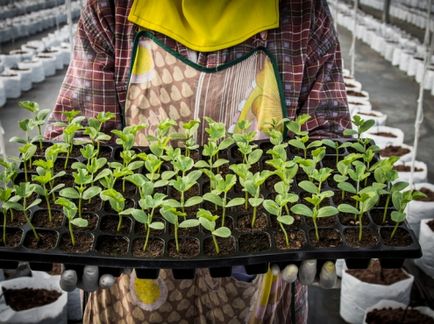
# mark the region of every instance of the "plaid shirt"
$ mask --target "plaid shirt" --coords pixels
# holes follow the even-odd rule
[[[257,34],[239,45],[215,52],[205,53],[199,52],[197,63],[207,67],[214,67],[235,59],[259,46],[265,46],[276,58],[284,88],[285,102],[289,117],[293,118],[298,114],[307,113],[313,116],[306,126],[312,136],[327,137],[339,136],[345,128],[350,127],[350,120],[341,68],[342,64],[340,48],[326,0],[281,0],[280,5],[280,28]],[[73,109],[81,109],[82,116],[93,117],[102,111],[110,111],[116,115],[115,121],[106,125],[105,131],[121,127],[122,113],[125,105],[134,35],[138,28],[127,20],[133,0],[89,0],[82,11],[75,40],[73,58],[60,91],[56,105],[50,119],[46,132],[47,138],[53,138],[61,134],[61,129],[54,127],[53,123],[63,119],[62,112]],[[181,44],[161,34],[156,33],[157,37],[167,45],[187,57],[188,49]]]

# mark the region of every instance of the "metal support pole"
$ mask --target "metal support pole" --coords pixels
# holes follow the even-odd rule
[[[356,40],[357,20],[357,13],[359,2],[359,0],[354,0],[354,6],[353,17],[354,21],[352,33],[353,33],[352,44],[350,49],[351,63],[351,67],[350,71],[352,76],[354,76],[355,70],[355,60],[356,52],[355,54]]]
[[[423,110],[424,88],[424,83],[426,76],[428,67],[431,63],[431,59],[434,47],[434,37],[431,36],[431,44],[429,47],[430,39],[431,15],[431,9],[433,0],[429,0],[427,8],[427,24],[425,33],[424,44],[425,51],[424,60],[424,68],[422,78],[420,85],[419,93],[419,97],[417,101],[417,110],[415,122],[415,134],[413,147],[414,147],[411,164],[410,187],[413,187],[414,176],[415,162],[417,153],[419,138],[420,131],[420,127],[423,121]]]
[[[72,15],[71,0],[66,0],[65,2],[67,18],[67,21],[69,29],[69,37],[71,54],[72,56],[73,48],[73,28]]]
[[[391,0],[384,0],[383,14],[382,21],[383,19],[383,23],[390,23],[390,10]]]

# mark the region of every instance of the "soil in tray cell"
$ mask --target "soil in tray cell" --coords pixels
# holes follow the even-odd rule
[[[419,201],[430,202],[434,201],[434,192],[429,189],[425,187],[423,187],[418,191],[420,191],[426,195],[426,197],[424,198],[416,199]]]
[[[48,142],[42,142],[42,151],[40,148],[40,143],[38,142],[36,143],[37,149],[35,153],[35,157],[44,157],[46,149],[52,145],[52,143]]]
[[[327,217],[317,218],[316,223],[317,221],[317,226],[322,227],[334,227],[337,223],[337,218],[334,216],[330,216],[332,217]],[[306,224],[311,227],[314,226],[313,219],[311,218],[306,217],[305,220]]]
[[[36,307],[47,305],[54,302],[61,296],[60,292],[55,290],[39,289],[26,288],[18,289],[8,289],[3,287],[2,289],[5,299],[6,304],[10,307],[15,311],[22,311]]]
[[[339,191],[334,191],[334,195],[332,198],[335,205],[337,206],[343,203],[354,205],[355,203],[355,201],[352,197],[351,199],[351,194],[345,193],[343,199],[342,198],[342,192],[338,190]]]
[[[75,226],[74,231],[91,231],[95,230],[97,225],[98,219],[99,218],[97,214],[91,213],[83,213],[82,216],[82,218],[88,221],[88,226],[86,227],[76,227]]]
[[[154,222],[163,222],[165,225],[165,229],[161,230],[157,230],[153,229],[151,231],[152,235],[157,236],[158,236],[162,235],[165,231],[167,227],[167,224],[164,219],[155,215],[154,214],[153,221]],[[136,234],[145,235],[146,233],[145,229],[144,224],[135,221],[134,228],[134,233]]]
[[[9,211],[7,214],[7,218],[6,220],[7,226],[24,226],[22,225],[26,224],[26,219],[23,213],[24,212],[17,211],[13,211],[13,219],[11,219],[11,215]],[[4,224],[4,218],[3,220],[4,214],[2,213],[0,213],[0,218],[1,222],[0,224]],[[28,215],[29,216],[30,216],[29,212]]]
[[[132,254],[136,257],[155,257],[162,256],[164,252],[164,241],[158,238],[154,238],[150,237],[148,241],[146,249],[146,251],[143,250],[144,246],[145,238],[139,238],[134,240],[132,244]]]
[[[250,213],[244,214],[238,218],[237,222],[237,226],[240,231],[247,231],[264,229],[268,227],[269,226],[268,222],[268,218],[264,212],[257,212],[257,214],[255,222],[254,227],[252,227],[251,222],[252,214]]]
[[[377,209],[373,209],[369,212],[372,220],[375,224],[381,226],[381,225],[386,226],[384,225],[389,225],[393,226],[395,224],[391,219],[391,212],[395,210],[391,208],[389,208],[386,212],[386,220],[384,224],[383,222],[384,212],[385,210],[381,208]]]
[[[91,199],[90,202],[85,200],[82,203],[82,211],[85,212],[96,212],[101,210],[103,205],[103,201],[98,197],[95,197]]]
[[[101,231],[113,233],[118,234],[127,234],[130,232],[131,228],[131,219],[127,216],[122,216],[122,221],[120,230],[118,232],[117,229],[119,221],[119,216],[117,215],[108,215],[103,217],[102,218],[100,223],[100,227],[99,227]]]
[[[10,248],[18,246],[20,244],[23,232],[21,229],[15,228],[6,228],[6,247],[10,247]],[[3,232],[3,227],[0,227],[0,234],[1,232],[0,241],[0,247],[4,247],[5,245],[2,238]]]
[[[434,232],[434,220],[432,220],[427,223],[427,224],[431,230],[432,231]]]
[[[400,269],[382,269],[380,264],[377,260],[373,260],[367,269],[350,269],[346,270],[346,272],[364,282],[374,284],[386,285],[390,285],[403,280],[408,279],[408,275]]]
[[[114,256],[122,256],[128,253],[128,243],[129,243],[127,238],[121,236],[117,236],[103,235],[104,236],[99,236],[96,245],[96,249],[99,253],[103,255]]]
[[[200,244],[198,240],[194,238],[180,238],[179,241],[179,252],[177,252],[176,247],[176,243],[174,239],[170,240],[168,243],[168,253],[170,257],[186,258],[198,256],[200,252]]]
[[[81,157],[82,155],[80,150],[84,147],[81,145],[73,145],[72,150],[70,154],[70,158],[74,158]],[[66,158],[67,154],[65,153],[60,153],[59,156],[60,157]]]
[[[224,238],[216,237],[219,249],[220,249],[219,254],[216,253],[215,245],[214,245],[212,237],[206,237],[203,242],[204,246],[204,253],[208,256],[223,256],[230,255],[235,253],[235,241],[233,237]]]
[[[60,227],[62,224],[64,219],[64,215],[62,211],[60,210],[53,210],[51,211],[52,215],[52,219],[51,222],[49,221],[48,210],[37,210],[39,211],[35,211],[32,217],[32,224],[36,227],[48,228],[53,229]]]
[[[380,149],[380,154],[382,157],[386,157],[397,156],[399,157],[409,153],[411,151],[408,149],[398,145],[399,146],[397,146],[390,145],[385,148],[381,150]]]
[[[341,213],[338,215],[339,221],[340,223],[345,226],[359,226],[359,218],[352,214],[347,214]],[[365,216],[362,217],[362,225],[366,226],[367,225],[370,223],[369,219],[366,214]]]
[[[197,227],[185,228],[178,228],[178,235],[181,236],[197,236],[199,232],[199,226],[195,226]],[[169,224],[169,233],[172,237],[174,234],[174,226],[171,224]],[[181,223],[181,220],[180,221]]]
[[[367,324],[393,324],[397,323],[404,324],[434,324],[434,319],[427,315],[423,314],[417,310],[413,309],[409,309],[399,308],[398,309],[389,307],[390,308],[376,309],[372,310],[367,314],[366,321]]]
[[[74,232],[75,241],[75,245],[72,245],[71,238],[69,232],[65,232],[67,233],[62,234],[59,245],[60,249],[66,252],[75,253],[86,253],[91,250],[93,244],[94,238],[92,234],[83,232]]]
[[[124,197],[129,197],[132,195],[136,194],[137,190],[137,187],[132,183],[128,181],[125,181],[125,192],[123,189],[123,182],[124,181],[120,180],[115,183],[114,189],[123,194]]]
[[[109,160],[111,158],[112,154],[112,148],[111,148],[107,146],[100,146],[100,148],[99,157],[103,157]]]
[[[319,241],[317,241],[315,235],[315,231],[310,229],[309,233],[309,237],[310,243],[313,247],[320,248],[335,248],[341,245],[342,243],[342,239],[339,232],[337,230],[331,229],[320,229],[318,230],[319,234]]]
[[[276,233],[275,239],[275,243],[277,248],[281,250],[295,249],[299,249],[303,247],[305,243],[306,240],[304,232],[300,230],[297,231],[293,230],[287,231],[287,233],[289,241],[289,246],[287,246],[285,237],[284,233],[280,230]]]
[[[55,179],[54,181],[54,185],[63,184],[65,185],[65,188],[72,187],[74,186],[74,178],[70,175],[66,175]]]
[[[362,233],[362,238],[359,242],[359,228],[345,228],[343,235],[347,244],[348,245],[354,248],[372,248],[378,245],[379,241],[378,234],[373,230],[369,228],[363,228]]]
[[[288,230],[294,229],[295,227],[299,228],[302,224],[302,216],[292,214],[294,220],[293,224],[289,225],[282,224],[285,227],[287,231]],[[270,215],[270,217],[271,227],[275,229],[280,229],[280,226],[277,220],[277,217],[273,215]]]
[[[249,253],[265,251],[271,248],[270,238],[268,234],[263,232],[253,232],[251,233],[246,233],[241,235],[238,240],[240,252]]]
[[[23,245],[24,246],[31,249],[48,250],[55,248],[56,244],[57,244],[58,236],[57,232],[53,231],[45,230],[36,230],[37,233],[39,237],[39,240],[37,240],[32,231],[28,231],[26,234]]]
[[[392,239],[391,236],[393,229],[392,227],[387,227],[380,230],[380,234],[382,238],[385,245],[392,246],[400,247],[407,246],[413,243],[413,241],[408,231],[402,228],[398,228],[393,237]]]
[[[55,163],[54,166],[54,170],[57,172],[63,171],[63,170],[67,171],[71,171],[72,170],[71,167],[73,163],[78,161],[78,160],[73,158],[69,158],[67,164],[66,169],[64,168],[65,166],[65,158],[58,158]],[[69,173],[71,172],[66,172]]]

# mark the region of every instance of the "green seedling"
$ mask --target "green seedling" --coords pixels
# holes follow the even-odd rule
[[[406,213],[405,211],[407,206],[410,201],[414,200],[418,200],[427,197],[424,193],[414,190],[409,190],[405,191],[397,191],[393,192],[392,197],[392,201],[393,205],[396,210],[391,213],[391,218],[395,223],[394,228],[391,234],[390,238],[392,239],[396,233],[397,230],[400,224],[405,221],[406,217]]]
[[[40,197],[44,197],[46,201],[48,213],[49,222],[53,221],[52,220],[52,213],[51,209],[50,196],[54,198],[53,201],[55,201],[55,193],[57,192],[65,186],[63,183],[57,185],[53,187],[50,187],[50,183],[53,183],[55,179],[64,176],[66,172],[62,171],[53,175],[51,170],[41,167],[37,167],[36,169],[37,175],[32,176],[32,181],[36,183],[35,191]]]
[[[357,185],[355,187],[351,182],[344,181],[337,184],[338,188],[343,191],[354,195],[353,198],[359,194],[362,188],[361,187],[362,181],[369,177],[371,173],[367,171],[366,167],[364,163],[356,160],[352,162],[354,168],[348,168],[348,175],[351,180]],[[356,199],[356,204],[355,208],[358,209],[359,202]]]
[[[322,145],[322,141],[318,140],[313,141],[309,143],[309,135],[308,131],[303,131],[302,128],[310,119],[312,117],[308,114],[302,114],[297,117],[294,121],[290,120],[286,124],[287,129],[288,127],[289,132],[295,135],[295,138],[288,141],[288,144],[292,146],[301,150],[303,154],[304,159],[306,159],[308,150],[318,147]]]
[[[13,193],[13,189],[9,187],[0,187],[0,210],[2,211],[3,217],[3,227],[2,240],[5,246],[6,246],[6,237],[7,215],[9,211],[11,215],[11,220],[13,220],[13,210],[19,210],[19,206],[18,202],[20,198],[19,196],[14,196]]]
[[[251,122],[247,120],[241,120],[236,125],[236,132],[232,136],[238,150],[241,154],[243,158],[241,162],[250,166],[250,167],[259,161],[263,153],[261,149],[257,148],[257,144],[252,144],[253,140],[255,139],[257,134],[256,131],[251,131]]]
[[[183,133],[177,134],[173,134],[172,137],[174,140],[179,139],[183,142],[185,150],[184,149],[184,154],[186,157],[190,157],[192,151],[197,150],[199,147],[196,140],[197,132],[200,125],[200,120],[196,119],[183,123],[182,122]]]
[[[357,142],[353,143],[354,142],[346,142],[341,146],[345,148],[350,147],[360,153],[365,153],[371,141],[368,137],[363,139],[362,135],[375,125],[375,120],[364,120],[357,114],[353,116],[352,123],[357,129],[348,129],[344,130],[343,134],[344,136],[355,137],[357,138]]]
[[[290,245],[288,234],[285,225],[289,226],[293,224],[294,219],[289,213],[288,204],[292,204],[298,201],[299,199],[298,195],[288,192],[288,189],[283,181],[276,183],[274,187],[277,195],[275,200],[271,200],[267,199],[263,203],[265,210],[272,215],[276,216],[279,226],[284,234],[286,245],[289,249]],[[288,212],[284,215],[284,210]]]
[[[72,201],[68,199],[60,197],[54,202],[58,205],[62,206],[64,214],[68,220],[68,228],[71,240],[72,245],[75,246],[76,242],[73,229],[73,225],[80,228],[84,228],[88,226],[88,220],[84,219],[80,217],[76,217],[77,215],[77,208],[76,204]]]
[[[241,205],[245,202],[245,198],[238,197],[228,200],[228,192],[233,188],[236,183],[236,176],[232,174],[227,174],[224,179],[219,173],[216,177],[216,184],[215,189],[210,192],[206,193],[203,197],[203,199],[212,203],[222,208],[221,221],[222,219],[222,227],[225,223],[226,212],[227,208],[229,208]],[[223,195],[223,197],[220,196]]]
[[[32,159],[35,154],[37,149],[36,145],[30,143],[26,143],[18,149],[20,153],[21,159],[23,162],[23,166],[25,178],[25,181],[29,181],[28,176],[28,168],[32,163]]]
[[[42,128],[43,127],[50,112],[50,111],[51,110],[47,109],[40,110],[39,105],[38,103],[30,101],[20,101],[19,104],[20,107],[29,111],[33,114],[32,125],[38,129],[38,134],[37,139],[39,143],[39,148],[42,153],[43,147],[42,143],[43,139]]]
[[[92,186],[93,179],[86,169],[79,169],[75,172],[73,172],[74,182],[74,186],[69,188],[65,188],[60,191],[60,196],[65,198],[78,200],[78,212],[79,218],[82,218],[82,200],[90,200],[101,192],[101,188],[97,186]]]
[[[64,169],[66,169],[68,165],[69,159],[73,149],[74,145],[74,140],[77,132],[83,129],[81,122],[83,121],[84,117],[80,116],[75,118],[74,118],[71,123],[66,126],[63,130],[63,140],[67,145],[68,143],[68,150],[66,156],[64,165]]]
[[[191,228],[195,227],[199,225],[199,220],[195,219],[186,219],[185,213],[179,211],[175,208],[170,206],[170,202],[169,201],[163,205],[164,206],[160,209],[160,213],[165,220],[174,226],[174,238],[175,240],[176,250],[179,254],[179,243],[178,232],[179,228]],[[179,224],[179,217],[182,217],[184,220]]]
[[[22,212],[25,218],[27,223],[31,229],[36,239],[39,240],[39,236],[36,231],[30,220],[28,213],[31,208],[37,206],[42,200],[38,198],[28,204],[28,200],[36,190],[36,185],[28,182],[24,182],[19,184],[20,185],[15,186],[15,195],[20,198],[15,200],[15,202],[12,207],[16,210]],[[22,200],[22,203],[17,202]]]
[[[117,232],[119,232],[121,228],[122,224],[122,211],[124,211],[125,207],[125,199],[123,195],[119,192],[114,189],[108,189],[101,191],[100,196],[103,201],[109,201],[109,203],[112,209],[116,212],[117,212],[119,219],[117,228]]]
[[[217,237],[225,238],[229,238],[231,235],[231,230],[228,228],[223,226],[216,229],[216,222],[220,216],[214,215],[209,211],[200,208],[197,213],[197,217],[200,224],[205,230],[210,232],[213,242],[215,248],[216,254],[220,254],[220,248],[218,244]]]
[[[263,203],[264,199],[261,195],[261,187],[268,178],[268,177],[272,175],[272,172],[268,170],[264,170],[254,174],[245,181],[244,182],[244,190],[248,192],[250,196],[248,199],[249,205],[253,208],[253,212],[251,218],[251,225],[253,229],[256,221],[257,211],[258,207]]]
[[[300,215],[307,217],[311,217],[313,221],[315,230],[315,237],[318,242],[319,240],[319,235],[317,223],[318,218],[328,217],[336,215],[338,212],[337,208],[332,206],[328,206],[320,207],[322,202],[326,199],[332,197],[334,194],[334,192],[329,190],[321,192],[315,191],[310,188],[306,186],[310,191],[307,191],[313,194],[309,197],[304,198],[308,203],[312,205],[312,208],[310,208],[304,204],[297,204],[293,206],[290,210],[295,214]]]
[[[103,132],[101,130],[104,124],[109,121],[115,118],[114,114],[110,112],[101,112],[94,118],[88,118],[88,126],[84,130],[84,134],[89,136],[90,140],[91,140],[94,147],[96,146],[95,153],[98,158],[99,155],[101,142],[105,142],[110,141],[111,137]]]

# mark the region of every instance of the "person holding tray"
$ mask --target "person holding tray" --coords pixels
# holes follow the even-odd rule
[[[159,0],[88,0],[82,11],[75,40],[72,59],[46,132],[47,138],[55,138],[63,131],[54,124],[63,119],[62,112],[79,109],[84,117],[94,117],[101,111],[112,112],[116,118],[103,131],[139,123],[150,125],[138,138],[136,145],[146,145],[146,138],[163,119],[171,118],[179,124],[186,121],[207,116],[224,123],[229,130],[239,120],[245,119],[250,121],[259,139],[264,137],[268,123],[287,117],[293,119],[300,114],[310,114],[311,118],[305,126],[312,136],[320,138],[341,136],[344,129],[351,127],[342,72],[340,47],[326,0],[230,0]],[[297,273],[303,283],[311,283],[316,271],[316,260],[304,261],[299,272],[295,265],[288,266],[280,272],[278,267],[272,267],[268,273],[254,277],[247,275],[242,267],[234,267],[232,276],[227,278],[212,278],[207,269],[198,269],[193,280],[175,280],[169,270],[161,270],[158,280],[138,280],[133,273],[123,274],[116,279],[103,274],[100,284],[106,288],[91,293],[84,315],[84,323],[157,323],[162,322],[185,323],[307,323],[307,288],[297,280]],[[88,291],[98,288],[98,268],[86,266],[81,287]],[[331,287],[336,279],[334,264],[328,262],[321,268],[320,285]],[[70,280],[75,274],[71,269],[62,274],[61,286],[71,289]]]

